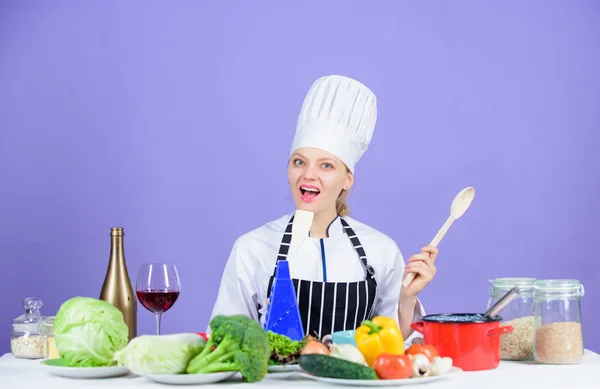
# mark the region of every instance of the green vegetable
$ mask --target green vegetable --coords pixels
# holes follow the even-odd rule
[[[70,367],[87,367],[110,366],[116,363],[113,359],[114,353],[127,345],[129,330],[119,309],[105,301],[87,297],[75,297],[68,300],[61,305],[56,315],[54,326],[55,345],[60,356]]]
[[[374,380],[378,379],[376,372],[372,368],[356,363],[330,356],[319,354],[306,354],[300,356],[299,363],[302,369],[308,373],[321,377],[345,379],[368,380]]]
[[[202,352],[196,356],[190,361],[186,371],[191,374],[230,371],[236,371],[240,372],[245,381],[250,383],[260,381],[267,373],[270,354],[270,348],[267,334],[259,323],[243,315],[236,315],[226,316],[220,315],[214,317],[210,323],[212,333]]]
[[[271,353],[269,361],[269,365],[283,365],[295,361],[299,358],[301,350],[307,342],[306,338],[301,341],[294,341],[286,336],[269,331],[267,333],[271,350]]]
[[[181,334],[159,335],[145,335],[139,336],[131,340],[125,348],[116,352],[114,358],[120,366],[126,366],[129,370],[135,374],[177,374],[184,373],[190,360],[201,352],[207,342],[201,336],[195,333],[179,333]]]

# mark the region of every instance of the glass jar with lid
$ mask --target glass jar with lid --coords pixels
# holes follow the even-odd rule
[[[583,285],[577,280],[560,279],[556,280],[538,280],[535,284],[534,296],[535,336],[534,359],[537,363],[555,364],[577,364],[581,362],[584,353],[583,336],[581,321],[581,305],[580,300],[584,293]]]
[[[500,313],[503,320],[501,325],[509,325],[513,327],[513,331],[500,337],[500,357],[504,360],[515,360],[524,361],[533,359],[533,353],[535,330],[535,321],[533,313],[533,299],[535,278],[497,278],[490,281],[492,285],[489,289],[488,309],[514,287],[518,287],[518,292],[517,297],[510,302]]]
[[[40,332],[44,339],[44,359],[54,359],[59,358],[59,354],[56,348],[55,343],[55,339],[53,330],[54,324],[55,316],[49,316],[41,323]]]
[[[43,304],[41,299],[37,297],[28,297],[23,300],[23,304],[26,312],[12,321],[11,341],[11,352],[14,357],[28,359],[40,359],[44,357],[44,338],[40,331],[40,324],[46,318],[40,311]]]

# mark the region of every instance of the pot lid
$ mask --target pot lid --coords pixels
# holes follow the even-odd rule
[[[455,324],[466,323],[485,323],[502,321],[502,317],[498,315],[490,318],[485,316],[485,314],[481,313],[477,314],[473,313],[454,313],[450,314],[434,314],[423,316],[421,320],[426,322],[449,323]]]

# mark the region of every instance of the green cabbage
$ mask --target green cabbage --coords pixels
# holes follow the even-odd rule
[[[74,297],[63,303],[57,312],[54,324],[54,332],[56,348],[60,356],[68,366],[77,367],[94,367],[115,365],[113,358],[115,352],[127,346],[129,331],[121,311],[111,304],[105,301],[87,297]]]
[[[179,374],[184,372],[190,360],[202,351],[206,343],[204,339],[199,335],[194,333],[180,333],[182,334],[158,335],[145,335],[139,336],[131,340],[125,348],[116,352],[114,357],[119,366],[126,366],[132,373],[141,375],[148,374]]]

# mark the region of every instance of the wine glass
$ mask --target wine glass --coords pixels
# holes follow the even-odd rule
[[[149,264],[143,264],[140,269],[138,274],[136,286],[136,294],[141,304],[148,310],[154,313],[156,318],[157,335],[160,335],[161,321],[162,314],[171,308],[178,298],[180,293],[180,281],[177,269],[174,264],[151,263]]]

